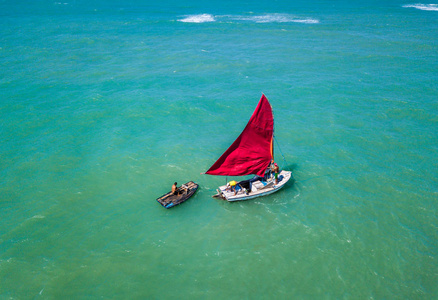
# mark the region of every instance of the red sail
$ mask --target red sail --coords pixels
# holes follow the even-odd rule
[[[238,138],[234,142],[213,165],[206,173],[212,175],[220,175],[239,176],[253,174],[263,176],[272,158],[272,144],[274,124],[273,115],[271,105],[263,94],[254,112],[245,128]]]

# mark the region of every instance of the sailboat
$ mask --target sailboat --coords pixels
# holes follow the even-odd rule
[[[273,146],[274,136],[274,119],[271,105],[263,93],[261,98],[247,125],[239,136],[225,152],[220,157],[205,173],[210,175],[233,176],[255,175],[252,179],[245,180],[238,182],[232,181],[231,184],[227,184],[218,188],[217,193],[214,197],[219,197],[229,201],[238,201],[250,199],[271,194],[281,189],[289,180],[292,176],[291,172],[283,170],[277,173],[277,180],[274,173],[269,168],[274,158],[274,150]]]

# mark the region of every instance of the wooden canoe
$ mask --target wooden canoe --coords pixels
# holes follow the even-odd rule
[[[162,196],[156,199],[161,205],[167,209],[182,203],[189,199],[197,190],[199,186],[199,185],[193,182],[194,181],[189,181],[183,185],[179,188],[180,194],[176,195],[175,195],[171,192],[169,192]]]

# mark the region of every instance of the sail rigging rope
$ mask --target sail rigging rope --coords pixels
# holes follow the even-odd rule
[[[280,153],[283,158],[284,164],[284,166],[287,166],[288,165],[285,157],[283,154],[283,153],[281,149],[278,141],[275,135],[274,134],[274,138],[277,144],[278,150],[279,148]]]

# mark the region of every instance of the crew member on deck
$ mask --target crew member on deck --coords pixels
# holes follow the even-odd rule
[[[275,163],[274,162],[274,166],[273,170],[275,174],[274,177],[275,175],[275,184],[278,184],[278,180],[279,168],[277,164]]]
[[[236,187],[237,182],[233,180],[233,181],[228,182],[227,185],[226,189],[227,191],[229,190],[234,191],[235,189],[235,185]]]
[[[275,166],[274,159],[271,159],[271,161],[266,172],[265,173],[266,180],[269,179],[274,176],[274,174],[273,176]]]

